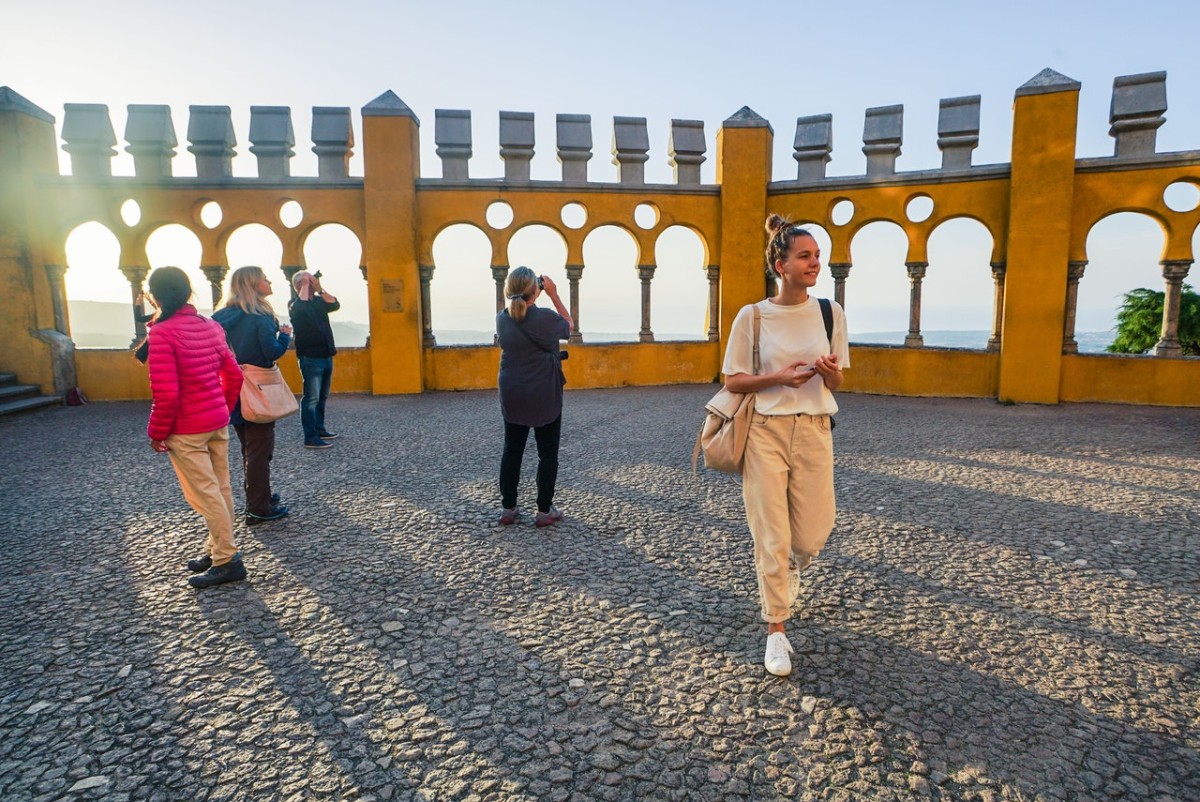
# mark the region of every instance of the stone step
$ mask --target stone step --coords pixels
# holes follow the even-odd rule
[[[62,404],[62,400],[56,397],[40,396],[35,396],[0,402],[0,416],[23,412],[50,406],[57,406]]]
[[[15,373],[7,372],[0,372],[0,385],[12,384],[16,382],[17,377]]]
[[[0,401],[9,400],[29,395],[36,395],[39,390],[38,386],[32,385],[24,385],[12,383],[0,383]]]

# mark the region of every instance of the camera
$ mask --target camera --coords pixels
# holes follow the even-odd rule
[[[543,279],[540,275],[537,279],[537,285],[539,290],[544,290],[544,283]]]
[[[559,351],[559,355],[560,361],[566,361],[569,357],[569,352],[564,349]]]
[[[322,276],[322,272],[318,269],[313,275],[314,278],[319,280]]]

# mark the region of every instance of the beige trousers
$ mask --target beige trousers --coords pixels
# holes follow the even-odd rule
[[[833,528],[835,516],[832,440],[828,416],[792,415],[766,416],[755,414],[749,430],[743,473],[743,495],[749,527],[752,535],[762,617],[765,622],[774,623],[787,620],[791,614],[788,581],[789,560],[794,560],[798,568],[803,569],[819,554]]]
[[[234,508],[230,482],[228,456],[229,436],[227,426],[215,431],[196,434],[173,434],[165,441],[169,449],[169,457],[179,479],[185,498],[193,509],[205,519],[209,532],[204,552],[212,557],[214,566],[228,563],[237,552],[233,542]]]

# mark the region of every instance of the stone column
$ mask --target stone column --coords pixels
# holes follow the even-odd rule
[[[583,341],[579,325],[579,283],[581,279],[584,265],[572,265],[568,264],[566,268],[569,284],[569,307],[573,322],[573,327],[568,339],[569,343],[582,343]]]
[[[119,268],[130,284],[132,314],[137,315],[144,314],[144,308],[138,299],[143,291],[143,286],[150,269],[145,266],[123,266]],[[144,322],[134,316],[134,337],[129,345],[134,346],[146,337],[146,327]]]
[[[562,181],[567,182],[586,182],[588,178],[587,162],[592,158],[593,145],[590,115],[574,114],[557,114],[556,119],[557,155],[562,167]]]
[[[1189,271],[1192,260],[1177,259],[1161,261],[1166,287],[1161,339],[1155,346],[1155,356],[1176,358],[1181,356],[1182,352],[1178,337],[1178,331],[1181,297],[1181,286]]]
[[[1075,333],[1078,285],[1087,264],[1087,260],[1071,260],[1068,264],[1068,279],[1066,292],[1063,339],[1063,354],[1078,354],[1078,346],[1074,336]]]
[[[111,176],[111,160],[116,154],[116,140],[106,104],[80,104],[68,103],[64,105],[65,112],[62,131],[63,149],[70,154],[73,176]]]
[[[348,178],[348,165],[354,143],[354,139],[350,107],[313,107],[312,112],[311,138],[313,143],[312,151],[318,156],[318,177],[323,178]]]
[[[971,168],[972,152],[978,145],[980,126],[980,110],[981,96],[976,95],[944,99],[940,101],[937,144],[942,153],[942,170],[962,170]]]
[[[652,264],[638,265],[637,271],[641,284],[641,308],[642,316],[641,329],[639,335],[639,342],[653,342],[654,338],[651,327],[651,282],[656,266]]]
[[[863,138],[864,146],[861,150],[868,158],[866,176],[891,175],[895,173],[896,159],[901,153],[903,122],[903,105],[870,108],[866,111]]]
[[[423,344],[426,349],[436,346],[436,340],[433,333],[430,294],[430,287],[435,265],[419,265],[419,271],[421,287],[423,338]]]
[[[531,160],[534,154],[535,134],[534,114],[530,112],[520,112],[500,111],[499,132],[500,154],[504,162],[505,173],[504,177],[505,181],[529,181],[531,177]]]
[[[793,158],[797,161],[797,180],[801,182],[810,182],[823,180],[826,176],[826,167],[831,158],[832,144],[832,114],[813,115],[797,119]]]
[[[290,160],[294,154],[295,137],[290,114],[290,107],[282,106],[251,106],[251,118],[249,136],[251,143],[250,151],[257,159],[259,178],[281,178],[290,177]]]
[[[55,330],[65,335],[69,335],[67,324],[65,282],[66,265],[56,264],[45,264],[45,269],[49,285],[54,316]]]
[[[1002,340],[1002,327],[1004,312],[1004,300],[1006,263],[1002,261],[990,263],[994,283],[993,330],[986,347],[986,351],[999,351]]]
[[[909,330],[904,343],[906,347],[923,347],[923,337],[920,332],[921,304],[921,283],[926,274],[928,262],[906,262],[907,273],[910,279],[910,315]]]
[[[644,184],[645,163],[648,159],[649,143],[646,117],[636,117],[615,116],[613,134],[613,163],[619,166],[619,180],[621,184]]]
[[[140,178],[169,178],[173,175],[172,162],[178,144],[169,106],[159,105],[129,104],[125,130],[126,149],[133,157],[136,176]]]
[[[282,265],[281,269],[288,281],[289,298],[294,300],[298,295],[295,289],[293,282],[294,277],[297,273],[302,271],[305,267],[298,265]]]
[[[493,265],[491,269],[496,287],[496,312],[498,313],[507,306],[507,300],[504,291],[504,286],[509,270],[509,265]]]
[[[852,267],[852,263],[845,262],[843,263],[829,263],[830,272],[834,279],[835,283],[835,295],[834,300],[845,310],[845,286],[846,280]]]
[[[469,161],[473,154],[472,145],[471,110],[435,109],[435,135],[436,153],[442,161],[442,175],[443,179],[464,180],[469,178]]]
[[[236,139],[231,120],[230,106],[208,106],[194,105],[189,107],[190,113],[187,136],[190,143],[188,151],[195,155],[197,178],[204,179],[232,178],[232,159],[235,154]]]
[[[708,322],[707,340],[714,342],[719,341],[719,291],[720,269],[719,265],[708,265],[705,270],[709,284]]]
[[[705,160],[706,145],[703,125],[703,121],[672,119],[668,147],[668,153],[675,172],[676,184],[681,185],[700,185],[700,173],[701,165]]]
[[[1156,132],[1165,122],[1164,113],[1167,109],[1166,87],[1166,72],[1159,72],[1122,76],[1114,79],[1110,111],[1110,135],[1115,138],[1114,155],[1118,158],[1152,155],[1156,152]]]
[[[208,266],[202,266],[201,269],[210,283],[212,303],[214,309],[218,308],[223,295],[222,290],[222,286],[224,279],[228,272],[228,267],[224,265],[212,265]]]

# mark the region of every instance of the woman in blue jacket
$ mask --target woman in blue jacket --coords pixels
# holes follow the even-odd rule
[[[231,277],[229,297],[224,307],[212,316],[225,329],[229,344],[239,364],[248,364],[269,368],[286,352],[291,341],[292,329],[290,325],[280,325],[267,298],[272,292],[271,282],[259,266],[247,266],[235,270]],[[288,516],[288,508],[279,504],[279,495],[272,493],[270,479],[270,463],[273,456],[275,436],[275,422],[253,423],[242,418],[240,400],[230,416],[241,446],[246,507],[246,523],[251,526]]]

